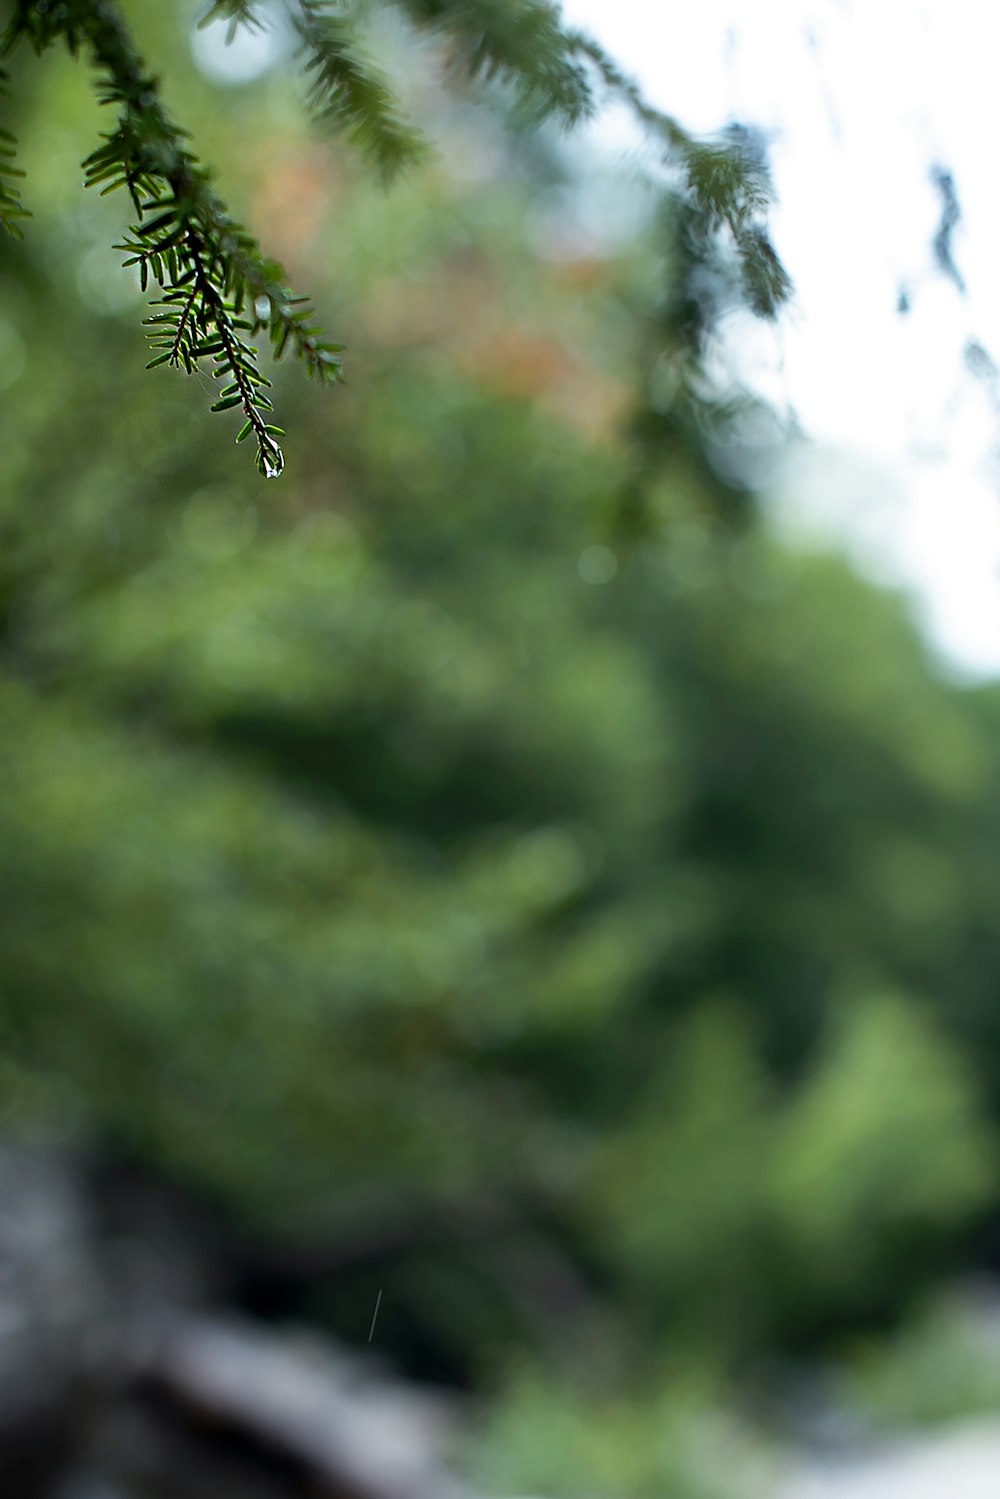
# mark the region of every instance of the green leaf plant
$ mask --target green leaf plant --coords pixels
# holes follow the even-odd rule
[[[9,58],[23,41],[40,54],[60,43],[93,63],[99,101],[117,110],[117,123],[84,162],[85,184],[105,194],[125,189],[135,212],[120,244],[125,266],[136,267],[142,288],[156,292],[145,325],[152,353],[148,368],[168,364],[190,373],[207,366],[220,385],[212,411],[237,411],[244,419],[236,441],[253,437],[260,474],[280,475],[285,462],[254,338],[267,338],[276,359],[289,352],[321,383],[342,380],[342,346],[320,332],[310,300],[292,292],[281,265],[266,256],[250,232],[233,218],[161,97],[158,82],[137,49],[116,0],[14,0],[13,13],[0,42],[0,57]],[[444,33],[456,67],[474,82],[505,84],[523,121],[535,125],[551,118],[569,128],[591,117],[605,97],[628,104],[658,148],[679,192],[710,236],[725,236],[741,265],[747,303],[763,316],[773,316],[789,293],[789,281],[768,240],[765,215],[771,199],[770,179],[757,158],[728,141],[708,143],[696,141],[671,117],[652,108],[594,40],[562,27],[557,9],[545,0],[393,0],[416,28]],[[315,115],[353,141],[385,180],[420,161],[427,151],[420,131],[404,116],[390,83],[372,66],[360,44],[352,0],[283,0],[291,26],[301,42],[309,105]],[[18,237],[29,214],[20,197],[13,135],[0,128],[0,226]],[[258,28],[265,24],[258,0],[213,0],[201,22],[225,20],[231,37],[239,27]]]

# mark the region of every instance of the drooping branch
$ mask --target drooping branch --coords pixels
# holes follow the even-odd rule
[[[684,129],[676,119],[650,105],[638,87],[593,39],[580,32],[568,33],[567,44],[573,54],[588,59],[611,97],[627,105],[661,150],[665,163],[681,172],[681,190],[710,236],[727,230],[739,260],[743,290],[750,308],[759,316],[772,319],[791,295],[791,281],[774,249],[767,230],[767,216],[775,197],[766,157],[755,135],[739,127],[732,127],[719,139],[699,140]]]
[[[257,441],[257,465],[264,475],[280,474],[284,461],[279,443],[280,429],[268,423],[263,413],[271,409],[255,350],[240,334],[267,330],[277,358],[288,349],[321,381],[341,378],[340,346],[326,339],[315,325],[311,306],[287,286],[281,266],[265,258],[253,236],[233,219],[162,102],[157,81],[148,71],[113,0],[61,0],[44,8],[32,0],[20,0],[1,47],[8,55],[23,37],[40,52],[62,39],[74,54],[86,48],[96,67],[100,102],[119,108],[118,125],[84,163],[87,184],[107,193],[126,188],[137,216],[120,247],[128,253],[124,264],[137,266],[144,291],[152,279],[165,293],[155,304],[163,309],[148,320],[157,353],[152,365],[169,362],[192,372],[199,359],[212,359],[216,378],[229,377],[212,410],[241,406],[245,420],[237,441],[252,433]]]
[[[545,0],[399,0],[403,8],[418,25],[432,27],[447,35],[455,48],[456,60],[473,80],[498,81],[513,89],[522,117],[534,126],[552,118],[571,128],[592,117],[596,104],[586,71],[573,56],[568,34],[562,29],[557,10]]]
[[[9,131],[0,127],[0,225],[16,237],[21,237],[20,220],[31,216],[29,211],[23,206],[18,188],[15,184],[15,179],[23,178],[24,172],[16,166],[16,137]],[[0,93],[4,92],[5,72],[0,69]]]
[[[297,0],[290,14],[306,52],[306,73],[310,80],[306,101],[321,121],[342,132],[364,151],[386,181],[419,162],[428,152],[421,133],[404,117],[390,85],[362,54],[355,28],[340,6],[331,6],[323,0]]]

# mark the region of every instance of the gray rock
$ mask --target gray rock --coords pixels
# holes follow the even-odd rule
[[[374,1362],[338,1349],[327,1340],[258,1324],[217,1310],[205,1294],[212,1278],[198,1271],[199,1249],[165,1198],[158,1208],[126,1194],[109,1223],[98,1207],[89,1176],[67,1156],[37,1147],[0,1143],[0,1494],[16,1499],[265,1499],[462,1499],[446,1462],[449,1423],[441,1404],[388,1377]]]

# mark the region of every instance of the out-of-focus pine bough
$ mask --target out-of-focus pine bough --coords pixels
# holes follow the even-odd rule
[[[159,87],[132,39],[116,0],[16,0],[0,45],[0,56],[9,57],[24,39],[40,54],[59,43],[93,61],[98,98],[118,110],[118,122],[84,162],[86,183],[106,194],[125,187],[136,214],[118,249],[126,252],[125,265],[137,267],[141,285],[159,288],[145,325],[154,356],[147,367],[170,364],[191,372],[205,360],[220,383],[213,411],[239,410],[244,420],[236,441],[254,436],[259,472],[270,477],[282,471],[281,429],[268,420],[272,409],[252,338],[265,332],[278,359],[288,350],[321,382],[342,379],[341,346],[319,332],[309,299],[293,295],[280,265],[266,257],[250,233],[233,219],[160,97]],[[711,142],[695,140],[672,118],[652,108],[594,40],[561,26],[558,10],[544,0],[391,0],[418,29],[442,33],[457,66],[470,80],[505,84],[523,121],[534,126],[551,118],[569,128],[591,117],[605,97],[629,104],[679,182],[676,192],[705,246],[725,242],[738,265],[743,296],[755,313],[771,318],[789,294],[789,281],[767,237],[766,217],[772,194],[766,168],[736,135]],[[427,149],[419,131],[403,114],[391,86],[364,54],[350,0],[284,0],[288,17],[301,45],[312,112],[352,140],[386,180],[419,160]],[[29,214],[20,197],[13,136],[0,129],[0,225],[17,236]],[[201,21],[227,20],[231,39],[238,28],[265,25],[258,0],[214,0]]]
[[[643,303],[638,365],[643,374],[629,420],[631,469],[617,496],[615,534],[619,543],[648,535],[661,505],[659,478],[678,460],[697,477],[712,517],[726,527],[746,525],[754,513],[753,494],[760,480],[761,465],[797,424],[792,410],[782,419],[766,401],[748,391],[738,379],[708,376],[719,331],[733,310],[744,309],[772,321],[789,293],[789,283],[766,232],[766,215],[772,196],[765,144],[757,131],[732,123],[719,144],[696,147],[690,166],[699,190],[668,192],[661,206],[656,238],[664,257],[660,297]]]

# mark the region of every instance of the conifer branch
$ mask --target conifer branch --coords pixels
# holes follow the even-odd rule
[[[627,76],[595,41],[581,32],[566,33],[566,45],[573,54],[589,60],[610,95],[629,106],[639,122],[661,146],[665,163],[681,169],[682,189],[711,236],[726,228],[738,257],[744,294],[755,314],[772,319],[791,293],[791,282],[768,236],[766,221],[775,196],[765,155],[754,135],[742,127],[730,127],[720,140],[698,141],[672,117],[650,105],[634,81]]]
[[[328,0],[297,0],[291,12],[293,23],[306,48],[308,59],[304,67],[311,78],[307,96],[308,104],[322,120],[344,133],[368,154],[386,181],[426,156],[426,147],[420,132],[402,116],[390,85],[360,52],[355,28],[339,6],[331,5]]]
[[[449,33],[458,49],[458,58],[471,78],[504,83],[514,89],[521,113],[527,121],[535,125],[554,117],[569,128],[581,123],[594,113],[594,100],[585,69],[578,64],[567,47],[567,36],[560,24],[557,10],[545,0],[400,0],[404,8],[415,22]]]
[[[772,318],[790,295],[791,283],[767,234],[766,217],[775,196],[765,158],[750,133],[736,128],[714,141],[698,141],[670,115],[652,106],[638,87],[593,39],[580,31],[562,29],[556,9],[545,0],[400,0],[415,21],[448,31],[456,40],[469,75],[503,81],[514,88],[522,111],[534,122],[553,116],[570,128],[595,114],[597,107],[593,76],[608,95],[628,106],[645,131],[658,143],[666,163],[682,172],[682,191],[712,236],[727,231],[738,259],[743,292],[755,314]]]
[[[40,52],[61,39],[75,52],[85,45],[97,67],[99,100],[120,109],[118,126],[84,162],[86,184],[107,193],[126,188],[137,216],[120,248],[127,252],[125,264],[137,266],[143,291],[152,279],[165,292],[147,326],[170,335],[169,348],[157,344],[156,364],[170,362],[192,373],[199,358],[213,359],[215,377],[229,376],[213,411],[240,405],[246,418],[237,441],[252,433],[256,437],[258,468],[266,475],[281,473],[280,429],[267,423],[264,412],[271,409],[254,349],[239,334],[267,329],[276,358],[288,349],[321,381],[341,378],[340,346],[325,339],[314,323],[309,302],[290,291],[280,265],[264,258],[253,236],[233,219],[210,185],[208,175],[185,145],[185,134],[169,117],[160,99],[157,81],[147,72],[113,0],[52,0],[44,9],[32,0],[20,0],[1,47],[8,54],[23,36]]]
[[[257,12],[255,0],[214,0],[209,10],[198,23],[200,28],[204,28],[218,20],[228,20],[226,38],[227,44],[231,43],[238,28],[242,25],[251,30],[262,30],[264,25]]]
[[[24,177],[24,172],[16,166],[16,137],[4,128],[0,128],[0,225],[16,237],[21,237],[22,232],[18,221],[30,217],[30,212],[23,206],[18,188],[13,181]],[[7,74],[0,68],[0,96],[6,92],[4,85]]]

